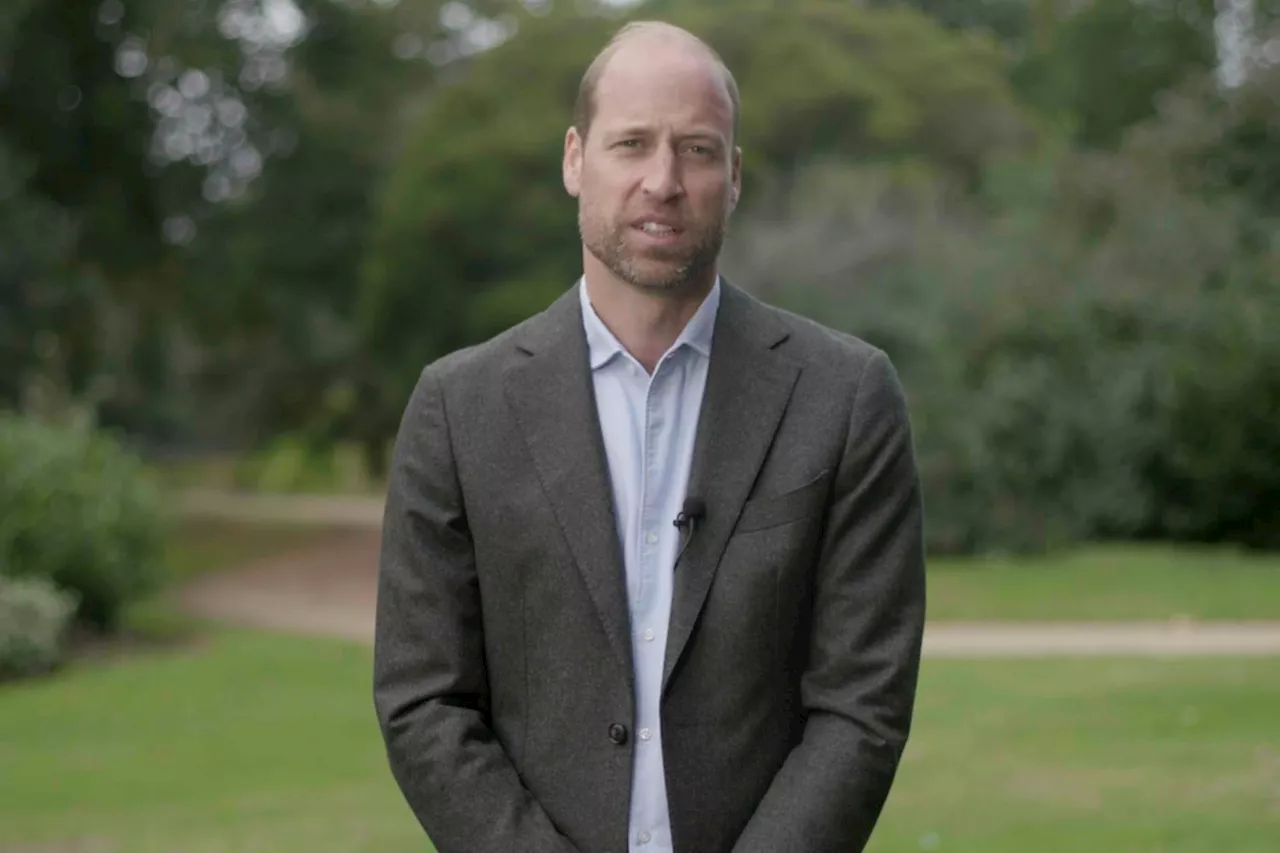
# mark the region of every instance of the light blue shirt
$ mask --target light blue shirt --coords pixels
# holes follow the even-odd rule
[[[673,583],[673,570],[682,535],[673,523],[685,499],[698,418],[704,393],[720,291],[719,280],[669,350],[660,359],[651,377],[606,327],[592,308],[584,279],[579,288],[597,406],[612,483],[619,538],[624,558],[635,670],[635,740],[629,839],[631,853],[672,853],[672,844],[662,750],[659,705]]]

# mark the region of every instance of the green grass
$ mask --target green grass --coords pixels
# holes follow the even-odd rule
[[[265,853],[415,850],[413,825],[384,769],[370,697],[368,648],[346,644],[229,631],[215,635],[199,647],[147,654],[100,668],[73,670],[45,681],[0,687],[0,800],[0,852],[11,846],[91,839],[121,853]]]
[[[928,850],[956,853],[1264,853],[1275,850],[1280,829],[1280,659],[1196,660],[1108,660],[967,662],[928,661],[923,672],[918,723],[896,787],[869,853]]]
[[[0,688],[0,851],[88,839],[102,849],[146,853],[412,853],[428,850],[386,770],[369,697],[369,649],[351,644],[225,631],[199,647],[146,655],[96,669],[73,669],[51,679]],[[926,662],[916,729],[871,853],[935,850],[962,853],[1262,853],[1274,850],[1280,822],[1280,659],[1204,660],[1133,660]]]
[[[1178,618],[1231,620],[1280,619],[1280,555],[1253,555],[1222,549],[1143,545],[1095,547],[1038,559],[932,559],[929,563],[929,617],[936,620],[1158,620]]]
[[[139,654],[81,661],[51,678],[0,686],[0,853],[41,850],[153,853],[410,853],[430,850],[390,778],[376,730],[369,689],[369,648],[348,643],[219,630],[189,636],[186,644],[152,647]],[[926,661],[916,727],[900,777],[868,853],[932,850],[966,853],[1219,853],[1274,851],[1280,822],[1280,658],[1243,660]],[[1036,561],[930,561],[930,616],[935,619],[1280,618],[1280,558],[1247,557],[1226,551],[1109,546]],[[323,528],[187,520],[176,532],[165,554],[179,579],[323,541]],[[137,609],[131,625],[164,608],[154,602]]]

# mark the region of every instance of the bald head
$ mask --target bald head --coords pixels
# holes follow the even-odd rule
[[[587,137],[595,114],[601,79],[613,61],[621,56],[624,61],[651,61],[701,64],[708,67],[722,83],[731,106],[733,132],[730,144],[738,135],[740,103],[738,87],[732,74],[717,53],[706,43],[688,31],[665,22],[643,21],[630,23],[619,29],[588,67],[581,80],[574,111],[574,126],[583,140]]]

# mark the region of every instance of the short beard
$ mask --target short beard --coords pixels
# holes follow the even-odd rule
[[[658,270],[646,269],[625,246],[625,226],[603,227],[598,219],[593,223],[599,227],[593,229],[587,227],[590,220],[580,206],[578,214],[579,233],[585,249],[621,280],[641,290],[665,294],[678,293],[690,290],[708,271],[714,269],[725,239],[726,223],[722,222],[705,233],[701,233],[692,253],[680,263]]]

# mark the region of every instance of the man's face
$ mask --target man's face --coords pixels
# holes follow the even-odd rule
[[[596,89],[594,118],[585,141],[571,128],[566,137],[564,168],[565,188],[579,199],[579,225],[584,248],[620,280],[647,291],[682,292],[709,283],[724,237],[728,219],[738,200],[741,152],[731,147],[732,106],[725,84],[712,60],[683,44],[651,41],[621,46],[607,65]]]

